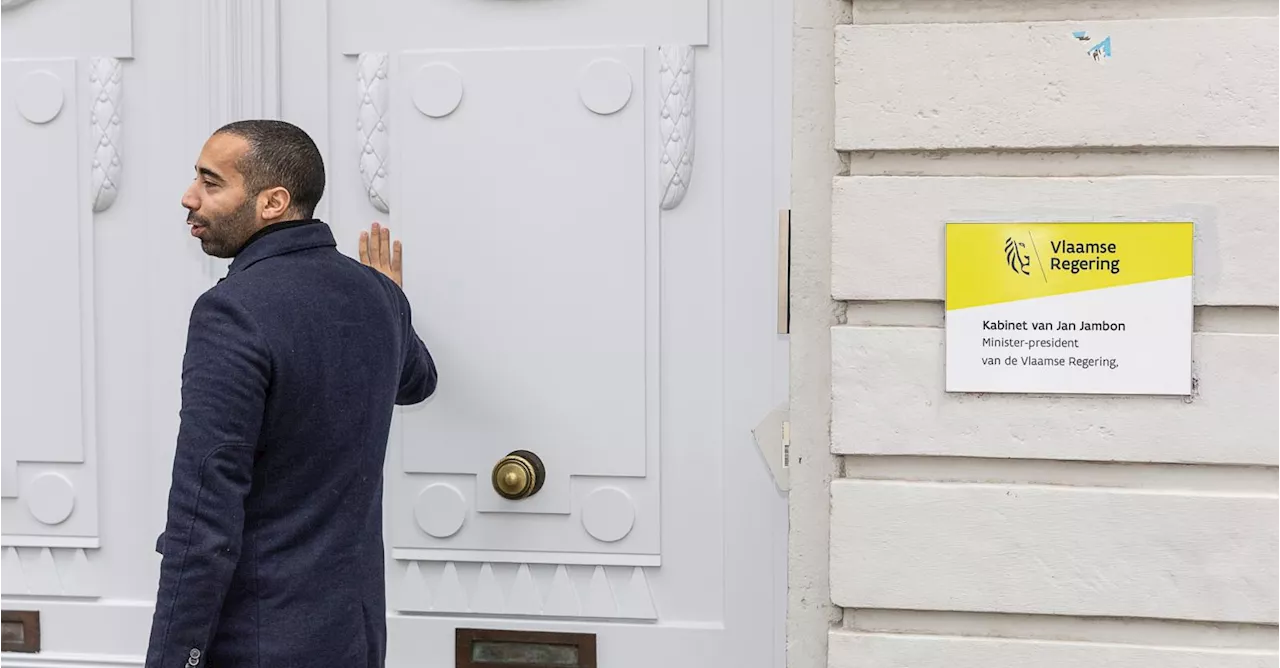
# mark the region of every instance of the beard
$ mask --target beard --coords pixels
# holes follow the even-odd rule
[[[211,217],[200,216],[194,212],[189,212],[187,222],[204,228],[200,239],[202,251],[211,256],[224,259],[234,257],[243,245],[257,229],[256,203],[253,198],[246,197],[236,209],[223,215]]]

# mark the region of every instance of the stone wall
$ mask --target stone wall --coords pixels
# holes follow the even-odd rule
[[[1278,302],[1277,135],[1277,8],[1274,2],[1193,0],[1074,1],[796,0],[794,43],[792,424],[789,667],[1004,668],[1087,666],[1260,668],[1277,666],[1277,306]],[[1192,220],[1196,223],[1192,394],[1191,398],[955,395],[943,392],[943,224],[950,219]]]

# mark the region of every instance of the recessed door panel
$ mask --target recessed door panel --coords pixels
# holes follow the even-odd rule
[[[394,547],[645,555],[638,563],[653,564],[658,551],[657,408],[650,395],[658,380],[656,213],[647,196],[645,49],[619,47],[410,52],[391,58],[392,162],[399,171],[393,182],[397,233],[413,255],[404,275],[421,333],[439,361],[442,390],[424,405],[403,411],[401,468]],[[492,469],[508,452],[534,452],[545,467],[545,481],[536,494],[516,501],[501,497],[491,482]]]
[[[3,66],[4,190],[3,302],[5,314],[3,440],[2,481],[4,546],[39,548],[98,548],[97,485],[94,422],[93,249],[92,212],[85,182],[91,165],[81,153],[90,125],[79,92],[90,77],[84,60],[60,59],[6,59]],[[16,582],[5,593],[26,593]],[[94,90],[107,100],[107,91]],[[19,555],[6,556],[6,564]]]

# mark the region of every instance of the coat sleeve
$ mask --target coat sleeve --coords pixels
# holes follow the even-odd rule
[[[414,329],[411,310],[408,300],[401,293],[400,298],[400,307],[403,313],[404,341],[404,356],[400,384],[395,403],[399,405],[410,405],[422,402],[434,393],[437,383],[437,370],[432,356]]]
[[[199,298],[191,313],[182,373],[181,421],[173,465],[166,526],[162,538],[161,571],[146,666],[186,666],[189,659],[201,658],[216,633],[219,615],[240,555],[245,512],[244,504],[253,480],[253,465],[272,369],[271,355],[262,334],[247,311],[215,288]]]

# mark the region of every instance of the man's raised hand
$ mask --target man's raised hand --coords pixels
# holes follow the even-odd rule
[[[390,278],[398,285],[403,287],[402,266],[402,248],[399,239],[392,244],[389,229],[374,221],[370,231],[361,231],[359,239],[359,261],[363,264],[374,268]]]

